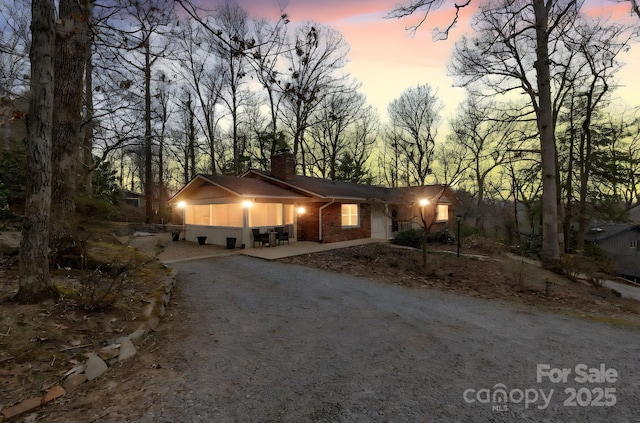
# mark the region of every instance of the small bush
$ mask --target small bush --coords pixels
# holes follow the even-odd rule
[[[75,198],[76,213],[80,216],[86,218],[88,217],[100,220],[117,220],[119,216],[117,208],[107,200],[94,198],[86,196],[79,196]]]
[[[9,208],[8,193],[3,184],[0,181],[0,219],[7,219],[12,217],[12,213]]]
[[[399,245],[407,246],[415,248],[420,248],[422,245],[424,235],[422,229],[410,229],[404,231],[398,232],[391,242],[394,244]]]
[[[451,244],[455,244],[456,240],[454,235],[450,233],[448,229],[443,230],[432,233],[427,234],[427,241],[428,243]]]
[[[606,251],[596,244],[592,243],[585,244],[584,255],[585,257],[597,265],[598,271],[603,273],[610,274],[615,274],[615,268],[613,260],[607,255]]]

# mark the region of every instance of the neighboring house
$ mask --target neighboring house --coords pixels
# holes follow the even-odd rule
[[[604,224],[597,227],[591,228],[585,235],[585,240],[600,246],[614,262],[615,270],[623,276],[640,282],[640,254],[639,250],[640,238],[640,225],[636,224]]]
[[[629,212],[629,216],[632,222],[640,224],[640,205],[636,205],[636,206],[630,209]]]
[[[320,242],[333,242],[366,238],[390,239],[399,228],[401,222],[407,227],[411,224],[416,225],[420,219],[416,219],[423,210],[428,222],[437,221],[433,227],[452,225],[455,207],[460,206],[460,202],[448,186],[427,186],[396,189],[295,175],[294,155],[286,149],[272,156],[271,172],[249,170],[239,177],[216,175],[197,175],[169,200],[173,206],[184,206],[185,238],[193,242],[200,236],[206,236],[208,244],[227,245],[227,238],[236,238],[236,246],[253,246],[251,230],[257,228],[262,232],[281,226],[286,226],[291,241],[300,240]],[[432,203],[422,209],[417,203],[422,198],[430,199]]]
[[[121,190],[121,200],[122,204],[129,206],[137,210],[144,211],[146,206],[146,198],[144,194],[134,192],[126,190]]]

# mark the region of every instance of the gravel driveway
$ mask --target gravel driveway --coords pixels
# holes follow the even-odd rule
[[[308,268],[236,255],[175,265],[180,274],[179,295],[188,313],[176,352],[176,360],[182,363],[169,395],[146,410],[145,421],[242,422],[269,421],[300,422],[519,422],[523,421],[640,422],[640,335],[636,329],[540,312],[533,308],[451,295],[431,290],[415,290]],[[501,401],[505,392],[508,402]]]

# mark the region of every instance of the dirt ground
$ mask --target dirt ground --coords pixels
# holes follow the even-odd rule
[[[119,337],[132,333],[140,326],[143,313],[154,293],[170,275],[167,269],[152,257],[163,248],[156,242],[146,255],[121,243],[131,237],[126,226],[109,225],[87,228],[81,236],[90,237],[83,254],[90,270],[81,271],[70,263],[52,263],[51,278],[60,293],[60,298],[36,305],[18,304],[10,300],[18,290],[18,259],[16,254],[1,255],[0,261],[0,409],[40,395],[50,387],[63,381],[65,373],[73,367],[86,361],[88,353],[96,352]],[[59,402],[72,401],[84,388],[76,388],[75,392],[68,392]],[[140,348],[149,348],[152,339],[141,340]],[[127,377],[125,370],[120,376]]]
[[[95,254],[105,257],[112,255],[136,269],[125,273],[118,285],[116,300],[112,306],[92,312],[79,297],[79,292],[83,292],[82,275],[72,269],[60,268],[53,272],[54,281],[64,294],[60,300],[38,305],[20,305],[7,301],[17,287],[17,256],[3,256],[0,260],[0,409],[40,394],[48,388],[61,381],[65,372],[86,359],[86,353],[94,352],[122,334],[129,334],[140,324],[139,320],[151,294],[167,270],[154,257],[168,258],[166,248],[170,238],[168,233],[136,239],[124,230],[107,228],[97,231],[98,235],[91,244]],[[640,302],[619,297],[609,289],[584,282],[570,280],[522,260],[499,253],[487,254],[482,250],[464,249],[462,257],[456,257],[450,246],[436,246],[429,252],[427,269],[423,270],[420,251],[383,244],[370,244],[283,259],[284,263],[294,263],[374,279],[418,289],[434,289],[465,295],[533,305],[542,309],[585,317],[607,323],[640,325]],[[21,421],[118,421],[117,416],[126,416],[126,407],[145,407],[144,379],[165,379],[168,384],[174,376],[171,369],[159,369],[171,359],[163,356],[162,344],[179,342],[179,316],[189,312],[180,308],[178,292],[170,307],[170,311],[157,332],[153,332],[139,342],[137,356],[109,370],[104,376],[85,384]],[[138,248],[124,247],[121,243],[134,245]]]
[[[422,251],[381,243],[363,245],[315,254],[291,257],[281,261],[316,267],[326,270],[360,276],[418,289],[434,289],[464,295],[533,305],[548,310],[563,312],[579,316],[588,316],[597,320],[613,322],[621,321],[640,322],[640,302],[625,298],[608,288],[584,281],[575,281],[542,268],[529,260],[505,253],[488,253],[480,249],[464,249],[458,258],[452,245],[430,245],[426,270],[422,265]]]

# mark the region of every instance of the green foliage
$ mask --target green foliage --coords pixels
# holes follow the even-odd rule
[[[27,165],[26,143],[17,143],[17,147],[7,151],[3,151],[0,155],[0,181],[2,181],[2,186],[0,186],[0,196],[5,195],[5,200],[7,205],[16,204],[24,204],[26,197]],[[0,199],[0,209],[2,209],[2,204]]]
[[[596,201],[594,205],[597,212],[597,219],[601,221],[626,223],[631,221],[628,211],[620,199],[615,196],[608,195],[604,195]]]
[[[340,159],[336,171],[335,179],[338,180],[364,184],[371,184],[374,177],[372,177],[362,163],[356,162],[349,152],[345,152]]]
[[[598,245],[594,243],[585,243],[584,255],[589,258],[596,262],[600,263],[604,263],[610,260],[607,254],[604,249],[603,249]]]
[[[398,232],[394,238],[390,241],[394,244],[416,248],[420,248],[423,243],[424,233],[422,229],[411,229],[407,230]]]
[[[120,189],[117,183],[117,172],[112,166],[110,162],[102,162],[94,172],[92,180],[92,193],[83,192],[75,198],[76,213],[85,218],[89,217],[100,220],[117,220],[119,217],[119,212],[116,206],[118,205],[120,197]]]
[[[6,219],[12,217],[12,214],[9,208],[8,197],[8,189],[4,188],[4,184],[0,181],[0,219]]]
[[[94,172],[92,181],[93,193],[93,199],[103,200],[113,205],[117,205],[119,203],[120,193],[120,189],[117,180],[117,170],[113,168],[110,162],[106,161],[100,164],[98,168]]]
[[[451,244],[454,244],[456,241],[455,236],[447,229],[443,229],[443,230],[427,234],[427,243]]]
[[[80,195],[75,198],[76,213],[80,215],[84,218],[90,218],[100,220],[117,220],[119,217],[119,212],[113,203],[106,199],[93,197],[85,195]]]

